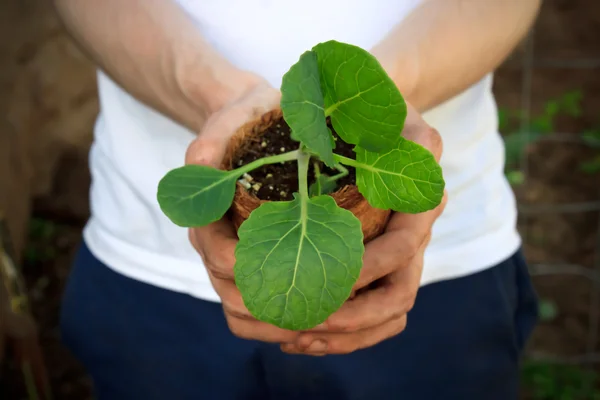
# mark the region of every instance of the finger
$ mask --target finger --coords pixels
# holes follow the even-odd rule
[[[352,290],[357,291],[369,285],[375,281],[401,268],[408,266],[417,255],[423,245],[428,240],[429,230],[423,230],[422,232],[406,229],[400,229],[387,232],[367,244],[363,258],[363,266],[360,272],[359,277]]]
[[[396,319],[410,311],[414,305],[422,273],[422,256],[420,256],[410,266],[396,271],[385,278],[380,286],[357,295],[354,299],[345,303],[339,310],[333,313],[321,326],[305,333],[318,332],[355,332],[383,324],[389,320]]]
[[[300,354],[318,356],[333,354],[347,354],[362,349],[373,346],[383,341],[399,334],[405,329],[407,319],[406,314],[382,325],[354,333],[325,334],[316,338],[307,339],[303,334],[299,336],[295,343],[281,344],[281,350],[289,354]]]
[[[439,162],[441,158],[443,150],[443,142],[441,136],[437,130],[426,123],[416,109],[408,103],[407,104],[408,113],[402,133],[402,136],[421,145],[432,152],[437,162]]]
[[[384,234],[366,244],[363,265],[359,277],[353,288],[356,291],[389,274],[402,265],[408,265],[415,256],[425,249],[431,237],[431,227],[442,211],[446,203],[446,194],[441,203],[436,209],[418,214],[412,214],[394,213],[390,219]]]
[[[235,249],[238,242],[238,238],[232,223],[225,218],[220,220],[206,226],[197,228],[193,228],[189,230],[190,241],[195,249],[200,253],[208,270],[216,278],[221,279],[234,280],[234,275],[233,270],[235,263]]]
[[[436,209],[418,215],[395,213],[390,220],[384,234],[367,244],[363,258],[363,267],[355,284],[350,299],[354,299],[356,292],[366,287],[372,283],[392,273],[403,266],[410,265],[416,256],[422,256],[431,239],[431,228],[435,220],[442,213],[447,201],[446,192],[441,203]]]
[[[264,342],[281,343],[291,343],[296,339],[299,333],[282,329],[270,324],[259,321],[251,314],[243,302],[241,295],[237,287],[233,282],[225,280],[215,279],[211,276],[211,283],[221,298],[224,312],[229,328],[234,335],[241,338],[252,340],[259,340]]]
[[[263,342],[285,344],[293,343],[297,338],[300,333],[297,332],[285,330],[263,322],[255,320],[251,320],[239,319],[229,315],[225,314],[228,326],[231,332],[237,337],[248,340],[255,340]]]
[[[222,306],[226,314],[239,319],[256,320],[256,319],[250,312],[245,305],[239,290],[233,281],[220,279],[210,276],[211,283],[221,299]]]
[[[191,143],[186,152],[185,163],[190,164],[208,165],[219,169],[227,147],[229,140],[242,125],[279,105],[280,92],[264,84],[256,87],[243,98],[211,116],[207,121],[196,139]]]

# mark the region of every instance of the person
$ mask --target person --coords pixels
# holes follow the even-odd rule
[[[91,185],[91,216],[64,295],[61,320],[63,340],[90,373],[98,400],[143,399],[405,399],[517,399],[520,356],[537,319],[536,298],[521,249],[514,195],[504,176],[503,142],[498,131],[497,110],[492,90],[493,73],[524,37],[538,14],[541,0],[327,0],[280,1],[116,0],[54,0],[55,6],[67,29],[97,66],[100,109],[90,155]],[[167,171],[187,163],[219,166],[227,141],[239,126],[278,106],[282,76],[312,45],[334,39],[370,50],[392,78],[410,106],[404,136],[427,147],[442,164],[448,197],[436,210],[414,215],[394,213],[383,235],[368,243],[357,288],[378,281],[377,288],[362,291],[320,326],[307,331],[287,331],[254,319],[244,306],[232,276],[236,235],[227,218],[202,228],[186,229],[174,225],[162,213],[156,201],[157,184]]]

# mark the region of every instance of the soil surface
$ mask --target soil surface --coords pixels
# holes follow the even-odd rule
[[[248,190],[262,200],[269,200],[276,201],[293,199],[293,194],[298,191],[298,167],[296,161],[265,165],[249,173],[244,180],[250,184]],[[291,138],[289,125],[281,119],[260,135],[259,139],[250,141],[238,152],[238,156],[233,161],[233,166],[242,166],[264,157],[276,155],[295,150],[299,147],[299,143]],[[328,119],[328,125],[331,130],[336,144],[334,151],[337,154],[354,159],[355,155],[353,146],[341,140]],[[315,182],[315,165],[316,163],[320,173],[330,176],[338,174],[338,170],[327,167],[319,159],[311,158],[308,174],[309,186]],[[355,168],[347,167],[349,174],[337,180],[337,189],[355,184]]]

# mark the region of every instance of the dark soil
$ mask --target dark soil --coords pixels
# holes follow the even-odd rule
[[[271,200],[276,201],[293,199],[293,193],[298,192],[298,169],[296,161],[265,165],[249,173],[252,179],[248,182],[253,186],[249,190],[262,200]],[[261,158],[276,155],[295,150],[299,147],[299,143],[293,140],[290,135],[290,129],[285,120],[281,119],[275,123],[260,136],[260,140],[254,140],[248,143],[233,161],[233,166],[242,166]],[[328,123],[336,143],[334,153],[354,159],[353,145],[348,144],[341,140],[329,122]],[[310,163],[308,175],[309,179],[308,186],[315,181],[314,165],[316,162],[321,173],[331,176],[336,174],[340,171],[325,166],[320,160],[312,158]],[[347,167],[349,174],[338,180],[338,189],[348,185],[355,185],[355,168]]]

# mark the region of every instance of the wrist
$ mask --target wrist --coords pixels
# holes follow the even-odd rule
[[[207,117],[218,111],[250,91],[258,85],[264,82],[260,77],[247,71],[240,70],[216,54],[210,58],[211,62],[182,69],[178,75],[177,82],[179,89],[186,99],[197,107],[201,114]]]

